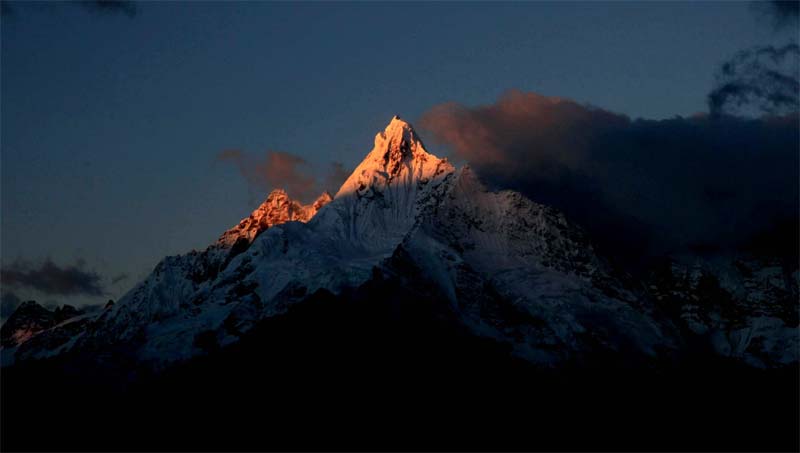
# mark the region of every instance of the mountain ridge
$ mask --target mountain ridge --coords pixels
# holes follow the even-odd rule
[[[289,307],[321,291],[339,295],[373,282],[377,273],[402,274],[402,269],[420,269],[422,282],[407,284],[425,286],[445,299],[452,315],[476,334],[510,346],[515,354],[540,366],[551,367],[602,351],[626,355],[633,361],[656,362],[685,348],[684,324],[694,322],[682,314],[670,315],[647,290],[622,280],[595,251],[580,227],[572,224],[558,210],[536,203],[513,191],[491,192],[468,166],[457,169],[446,160],[429,153],[410,124],[395,116],[383,131],[376,134],[373,147],[333,197],[324,192],[312,205],[301,205],[278,188],[252,214],[227,231],[205,250],[164,258],[146,278],[110,308],[68,333],[53,328],[4,353],[22,361],[67,353],[92,353],[122,346],[132,360],[159,368],[206,353],[203,344],[232,345],[262,320],[286,312]],[[704,335],[712,328],[711,344],[720,353],[761,367],[796,362],[797,327],[771,318],[751,309],[744,315],[745,334],[720,311],[705,315],[709,328],[691,330],[693,335]],[[686,306],[697,291],[675,303]],[[753,355],[751,345],[767,344]]]

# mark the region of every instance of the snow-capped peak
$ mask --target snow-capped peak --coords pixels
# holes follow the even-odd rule
[[[227,247],[231,247],[241,238],[245,238],[249,244],[260,233],[270,227],[290,221],[308,222],[320,208],[332,200],[331,196],[327,191],[320,195],[312,204],[304,205],[293,199],[282,189],[275,189],[270,193],[265,201],[245,219],[241,220],[239,224],[228,230],[218,239],[217,244]]]
[[[375,138],[375,151],[382,154],[381,156],[389,167],[396,168],[397,164],[409,158],[413,158],[419,155],[429,156],[423,145],[410,124],[403,120],[398,116],[394,116],[387,127],[382,133],[378,133]]]
[[[326,230],[325,236],[341,238],[349,242],[350,247],[368,250],[376,256],[391,252],[416,222],[421,204],[430,197],[431,191],[456,169],[445,160],[441,159],[427,152],[423,144],[410,124],[395,115],[383,131],[375,136],[374,146],[341,187],[332,203],[320,212],[311,224],[315,228]]]
[[[427,151],[411,125],[398,116],[394,116],[383,132],[379,132],[375,137],[373,149],[356,168],[337,193],[336,197],[353,194],[370,197],[370,192],[381,192],[384,187],[393,180],[406,176],[409,183],[413,179],[421,180],[425,184],[445,163],[451,172],[453,167],[446,163],[446,160],[438,158]]]

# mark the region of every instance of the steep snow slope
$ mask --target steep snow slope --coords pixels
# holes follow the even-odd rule
[[[71,336],[59,330],[45,331],[42,336],[51,337],[26,344],[16,353],[19,358],[37,358],[51,355],[50,349],[70,343],[94,350],[102,350],[107,344],[141,342],[145,329],[162,324],[162,320],[170,318],[176,322],[180,315],[191,315],[185,310],[196,291],[214,281],[233,258],[247,248],[258,235],[272,226],[291,221],[307,222],[317,211],[332,199],[329,193],[324,193],[311,205],[303,205],[292,199],[283,190],[277,189],[270,193],[265,201],[247,217],[221,235],[219,239],[203,251],[192,251],[184,255],[170,256],[163,259],[149,276],[130,291],[116,304],[99,313],[86,329],[79,330],[71,329]]]
[[[280,192],[274,192],[262,206],[205,251],[167,258],[158,265],[150,276],[99,318],[76,343],[76,348],[102,349],[105,344],[122,342],[136,346],[138,357],[159,362],[187,358],[199,352],[197,337],[211,331],[215,341],[223,345],[233,341],[262,317],[283,312],[288,305],[321,288],[337,292],[346,287],[356,287],[371,277],[373,268],[389,256],[416,222],[423,200],[455,170],[449,163],[426,152],[422,143],[407,123],[395,117],[383,132],[376,136],[373,150],[341,188],[332,202],[323,197],[310,208],[299,207]],[[309,219],[307,224],[285,221]],[[35,351],[23,351],[21,355],[35,355]]]
[[[489,192],[466,166],[457,172],[437,207],[403,243],[408,256],[437,284],[477,333],[512,343],[519,354],[541,364],[555,364],[601,347],[647,356],[655,354],[657,347],[672,348],[674,344],[655,322],[636,303],[636,299],[611,278],[580,230],[568,224],[563,215],[553,209],[533,202],[512,191]]]
[[[340,188],[333,203],[310,223],[310,227],[337,241],[344,241],[350,251],[342,250],[345,254],[351,252],[384,254],[391,251],[418,220],[422,202],[455,170],[445,159],[440,159],[426,151],[423,144],[409,124],[395,116],[384,131],[376,135],[373,149]]]
[[[185,358],[197,352],[196,338],[199,332],[211,332],[215,342],[222,345],[232,342],[261,318],[284,312],[287,306],[323,288],[334,293],[361,285],[371,277],[374,268],[391,255],[412,227],[418,222],[419,214],[430,195],[454,170],[450,164],[426,152],[422,143],[407,123],[395,117],[383,132],[376,135],[374,148],[339,190],[335,199],[324,207],[307,224],[287,223],[271,228],[258,237],[246,251],[232,260],[230,264],[213,282],[198,288],[191,296],[191,305],[200,307],[194,315],[183,315],[180,322],[148,327],[148,343],[142,351],[142,357],[155,360],[165,357]]]

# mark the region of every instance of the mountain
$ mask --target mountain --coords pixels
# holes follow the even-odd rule
[[[368,287],[372,298],[389,298],[389,283],[402,285],[408,299],[431,300],[444,315],[476,336],[509,346],[513,355],[544,368],[614,357],[625,363],[651,365],[680,355],[698,341],[718,354],[758,367],[778,367],[798,362],[797,307],[785,301],[797,295],[798,275],[751,261],[749,272],[725,273],[726,266],[708,265],[703,278],[692,277],[677,264],[654,272],[648,280],[639,281],[619,271],[597,255],[585,233],[556,210],[534,202],[513,191],[490,192],[468,166],[458,168],[428,152],[413,127],[396,116],[375,138],[374,146],[333,197],[323,193],[313,204],[304,206],[280,190],[273,191],[261,206],[203,251],[165,258],[148,277],[113,305],[82,324],[80,329],[51,328],[33,336],[8,353],[23,361],[67,353],[88,356],[117,356],[158,369],[238,343],[256,326],[306,300],[324,295],[342,298]]]
[[[756,367],[778,367],[797,363],[800,359],[800,330],[798,319],[798,282],[800,278],[797,267],[776,258],[741,253],[733,256],[726,254],[702,258],[696,256],[664,258],[652,268],[644,283],[648,295],[669,317],[680,330],[681,337],[691,341],[701,340],[719,356],[731,358]]]
[[[21,304],[12,314],[7,321],[0,328],[0,340],[3,346],[15,346],[24,342],[34,335],[56,324],[55,314],[33,301],[28,301]]]
[[[326,194],[307,206],[274,190],[262,205],[205,249],[163,259],[152,273],[116,303],[54,324],[55,316],[27,303],[16,313],[1,350],[3,366],[1,450],[238,450],[506,450],[798,450],[798,317],[796,264],[770,255],[669,256],[631,275],[598,254],[584,231],[559,212],[514,192],[489,190],[469,167],[458,168],[428,152],[412,127],[396,116],[375,139],[374,147],[333,197]],[[58,420],[43,435],[42,420]]]
[[[3,324],[0,328],[0,346],[3,351],[16,351],[16,347],[31,340],[37,341],[46,338],[59,338],[64,339],[59,343],[64,344],[71,338],[83,330],[87,321],[84,310],[79,310],[72,306],[68,305],[59,306],[52,310],[46,308],[32,300],[21,304]],[[50,344],[44,348],[51,354],[58,353],[58,346],[54,349]],[[3,365],[7,364],[13,357],[8,354],[3,355]],[[52,334],[41,334],[50,330],[54,330]]]

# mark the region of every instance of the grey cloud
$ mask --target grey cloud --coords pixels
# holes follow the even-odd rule
[[[0,318],[7,319],[16,309],[20,305],[22,301],[14,292],[10,291],[4,291],[0,296]]]
[[[99,296],[104,294],[104,290],[101,284],[101,276],[95,272],[84,269],[84,264],[80,261],[73,265],[59,266],[48,259],[38,266],[32,266],[21,262],[17,262],[0,270],[0,280],[5,287],[32,289],[48,295],[78,295]]]
[[[326,173],[319,177],[313,165],[301,157],[286,152],[276,151],[268,151],[262,156],[253,155],[236,149],[223,151],[216,156],[217,161],[234,163],[247,182],[252,194],[254,192],[265,194],[276,188],[282,188],[291,196],[304,202],[311,202],[324,191],[335,192],[344,180],[348,174],[340,163],[333,163]]]
[[[129,278],[128,274],[123,273],[116,276],[111,279],[111,284],[113,285],[123,281]]]
[[[800,106],[800,83],[797,76],[800,71],[800,49],[797,44],[790,43],[781,47],[765,46],[740,51],[721,66],[716,76],[715,87],[708,96],[709,111],[713,115],[757,115],[764,114],[779,115],[797,111]]]

